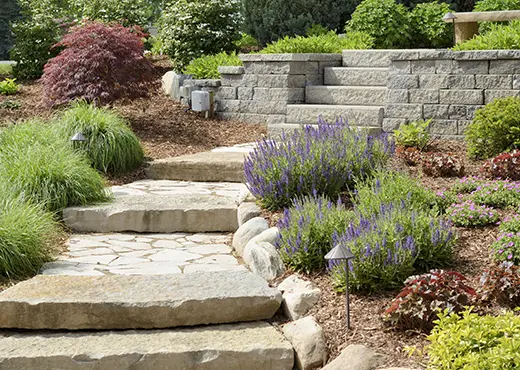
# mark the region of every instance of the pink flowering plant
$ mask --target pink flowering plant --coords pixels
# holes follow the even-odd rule
[[[501,232],[498,237],[496,241],[493,243],[492,248],[494,255],[495,260],[500,261],[512,262],[516,265],[520,265],[520,231],[515,233],[511,232]]]
[[[471,199],[477,204],[484,205],[496,208],[517,207],[520,205],[520,182],[505,180],[499,180],[495,181],[490,181],[480,184],[471,194]]]
[[[453,186],[452,191],[457,192],[455,193],[461,194],[470,193],[476,190],[481,185],[486,181],[474,176],[470,176],[472,177],[465,177],[459,180],[457,184]]]
[[[520,232],[520,214],[514,214],[516,215],[509,216],[504,219],[500,224],[499,228],[501,232],[510,232],[515,233]]]
[[[462,203],[454,204],[449,207],[447,211],[448,216],[455,226],[464,227],[476,227],[489,225],[497,222],[500,219],[497,213],[493,208],[475,204],[472,200],[467,200]]]

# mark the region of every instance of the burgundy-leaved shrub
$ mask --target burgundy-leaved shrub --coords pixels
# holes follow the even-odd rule
[[[124,97],[131,98],[146,96],[149,91],[157,85],[158,81],[154,68],[150,61],[144,57],[143,34],[138,28],[126,28],[118,24],[105,24],[97,22],[86,22],[78,26],[72,28],[55,47],[65,47],[58,56],[50,60],[45,66],[42,80],[44,88],[44,100],[47,105],[54,106],[64,104],[77,98],[96,103],[105,104]]]

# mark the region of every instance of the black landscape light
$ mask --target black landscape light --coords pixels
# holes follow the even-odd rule
[[[456,45],[455,26],[455,21],[457,18],[452,12],[448,12],[443,18],[444,21],[450,21],[450,19],[453,23],[453,30],[454,34],[453,39],[454,45]]]
[[[327,260],[345,260],[346,280],[346,323],[347,329],[350,329],[350,309],[349,286],[349,261],[356,257],[348,250],[341,245],[339,244],[333,248],[330,252],[326,254],[324,258]]]

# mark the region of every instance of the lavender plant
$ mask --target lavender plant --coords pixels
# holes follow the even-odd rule
[[[333,123],[328,123],[320,118],[317,127],[307,126],[290,134],[283,134],[281,140],[262,140],[245,161],[244,167],[246,180],[251,193],[259,199],[262,206],[270,210],[274,210],[289,206],[295,197],[315,194],[324,195],[334,200],[341,191],[352,190],[356,180],[371,177],[375,170],[382,167],[387,161],[393,151],[393,146],[386,135],[372,136],[365,132],[353,130],[341,119]]]
[[[476,227],[489,225],[498,222],[499,216],[493,208],[475,204],[472,200],[468,200],[461,203],[453,204],[448,208],[447,213],[455,226],[466,227]]]
[[[520,265],[520,231],[515,233],[511,232],[501,232],[498,237],[496,241],[493,243],[492,248],[494,255],[495,260],[503,262],[504,261],[511,262],[516,265]]]

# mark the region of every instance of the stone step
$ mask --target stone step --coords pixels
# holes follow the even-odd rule
[[[287,122],[307,124],[316,124],[319,115],[328,122],[333,122],[340,117],[347,120],[351,125],[356,126],[381,127],[384,113],[384,108],[381,106],[365,106],[343,105],[324,105],[302,104],[296,105],[287,105]]]
[[[238,201],[247,190],[245,184],[231,183],[217,183],[187,182],[163,180],[142,180],[127,185],[111,187],[114,197],[112,202],[94,205],[68,208],[63,211],[63,216],[65,224],[72,229],[81,232],[99,232],[103,233],[129,231],[159,233],[186,232],[235,232],[238,227],[237,217]]]
[[[306,104],[349,105],[384,106],[386,102],[387,88],[383,87],[366,86],[362,87],[332,86],[306,86]]]
[[[296,130],[300,130],[303,126],[302,124],[294,123],[286,123],[284,124],[273,124],[268,126],[268,133],[269,137],[274,138],[279,138],[284,130],[286,133],[290,133]],[[370,134],[374,135],[382,132],[382,128],[372,127],[365,127],[351,126],[352,129],[359,130],[368,130]],[[317,125],[312,125],[313,127],[317,127]]]
[[[329,67],[324,69],[324,85],[360,86],[386,86],[389,72],[389,69],[384,67]]]
[[[389,67],[391,64],[390,57],[392,54],[396,54],[396,52],[402,52],[406,50],[387,50],[381,49],[379,50],[343,50],[342,55],[342,62],[344,67]]]
[[[0,328],[25,329],[79,330],[84,329],[104,330],[121,329],[149,329],[252,321],[270,319],[280,307],[282,296],[276,289],[270,288],[265,280],[249,271],[220,271],[185,274],[127,276],[129,275],[97,276],[53,276],[39,275],[31,279],[20,283],[0,293]]]
[[[43,370],[54,370],[58,369],[77,370],[95,369],[100,370],[220,370],[241,370],[245,369],[272,370],[292,370],[294,361],[293,347],[273,326],[263,322],[248,323],[168,330],[100,332],[48,333],[24,333],[0,332],[0,368],[6,370],[34,369]]]
[[[146,172],[148,177],[155,180],[171,180],[194,181],[239,182],[244,182],[244,170],[243,165],[245,153],[233,152],[204,152],[195,154],[157,160],[150,162]]]

